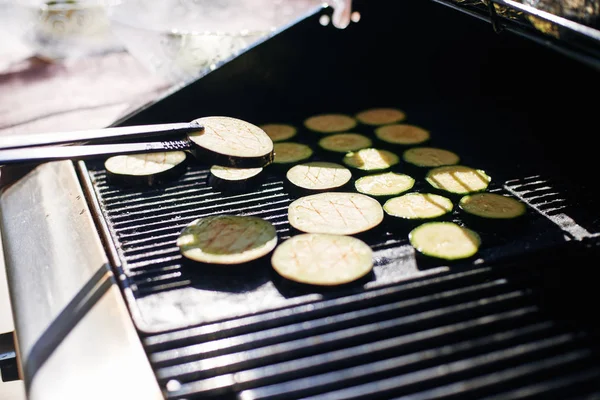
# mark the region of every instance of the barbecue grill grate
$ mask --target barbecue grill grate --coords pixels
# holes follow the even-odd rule
[[[287,221],[287,207],[293,198],[285,189],[279,173],[271,172],[264,183],[251,192],[231,194],[216,191],[207,184],[208,168],[193,164],[180,180],[152,189],[130,189],[108,185],[102,165],[89,162],[87,169],[120,258],[125,287],[134,295],[130,299],[154,371],[168,398],[179,399],[238,393],[243,399],[304,397],[327,398],[387,398],[411,394],[415,398],[450,398],[459,392],[462,398],[502,398],[518,388],[523,394],[540,394],[600,390],[595,382],[600,372],[595,355],[596,348],[589,332],[567,326],[541,307],[547,266],[526,263],[526,255],[555,246],[563,246],[579,232],[578,240],[596,237],[567,217],[572,202],[553,187],[551,181],[537,175],[496,185],[490,191],[515,195],[534,209],[529,226],[517,241],[514,234],[482,233],[486,248],[482,250],[481,265],[433,266],[424,269],[416,263],[406,235],[384,228],[364,238],[376,252],[375,274],[353,285],[327,291],[311,291],[280,279],[263,263],[251,271],[230,269],[224,274],[197,271],[184,262],[174,242],[185,225],[198,217],[223,213],[256,215],[273,222],[282,241],[293,234]],[[501,261],[519,259],[508,266]]]

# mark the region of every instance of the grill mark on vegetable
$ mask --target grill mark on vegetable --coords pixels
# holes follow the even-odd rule
[[[346,219],[344,217],[336,206],[333,202],[334,201],[329,200],[329,202],[333,207],[342,220],[345,226],[348,226]]]

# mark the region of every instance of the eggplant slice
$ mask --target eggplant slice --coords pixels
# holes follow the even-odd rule
[[[347,184],[352,177],[351,171],[344,166],[336,163],[328,162],[316,161],[296,165],[288,170],[286,177],[289,182],[297,187],[308,190],[331,190],[339,188]]]
[[[281,243],[274,251],[271,260],[272,267],[280,275],[285,278],[299,283],[322,286],[334,286],[353,282],[366,275],[373,269],[373,253],[371,248],[361,240],[351,236],[309,233],[294,236]]]
[[[246,263],[267,255],[277,246],[278,238],[274,226],[269,222],[261,218],[251,216],[217,215],[196,219],[184,228],[177,240],[177,244],[183,256],[193,261],[206,264],[214,264],[229,265]]]
[[[236,168],[249,168],[264,167],[272,163],[274,158],[273,142],[264,130],[257,126],[245,121],[231,117],[211,116],[194,120],[204,126],[204,130],[187,135],[194,145],[191,152],[200,162],[210,165],[219,165]]]
[[[384,214],[381,204],[376,200],[366,195],[348,192],[325,192],[301,197],[291,203],[288,208],[288,219],[292,227],[300,231],[308,233],[321,233],[347,235],[362,233],[375,227],[383,221]]]
[[[140,154],[120,155],[113,156],[107,159],[104,164],[107,172],[107,178],[110,183],[115,184],[129,186],[153,186],[165,183],[177,178],[187,171],[187,154],[183,151],[172,151],[170,152],[144,153]]]

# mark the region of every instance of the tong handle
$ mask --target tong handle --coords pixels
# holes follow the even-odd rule
[[[179,140],[156,142],[121,143],[111,144],[85,145],[61,146],[45,146],[26,148],[0,149],[0,165],[23,163],[35,163],[64,160],[69,159],[86,159],[109,155],[133,154],[153,152],[183,150],[187,150],[191,149],[191,142],[186,139],[184,140]]]
[[[152,137],[170,135],[178,135],[182,137],[190,133],[203,130],[203,125],[193,121],[188,123],[178,123],[115,127],[99,129],[65,132],[54,132],[38,134],[24,135],[0,136],[0,151],[13,148],[31,148],[40,146],[97,142],[101,142],[116,141],[124,139],[137,139],[146,140]]]

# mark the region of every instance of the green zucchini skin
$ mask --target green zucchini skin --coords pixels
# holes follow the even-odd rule
[[[430,190],[431,192],[445,196],[457,201],[464,195],[483,192],[487,191],[492,180],[492,177],[483,170],[465,165],[455,164],[457,165],[448,165],[429,169],[425,176],[425,180],[430,186]],[[453,190],[447,187],[440,186],[439,179],[435,176],[441,172],[444,173],[450,173],[453,177],[453,182],[461,182],[460,173],[467,173],[471,176],[476,176],[476,187],[474,184],[472,188],[464,188],[465,182],[462,182],[459,186],[461,190]]]
[[[430,222],[426,222],[412,229],[409,233],[409,242],[414,248],[417,261],[427,266],[470,261],[476,258],[479,253],[482,243],[481,237],[478,232],[469,227],[460,225],[454,222],[448,221],[434,221]],[[446,229],[450,228],[457,233],[463,232],[456,236],[457,240],[454,244],[459,249],[452,252],[440,251],[434,242],[422,242],[427,239],[420,236],[427,230]],[[461,242],[467,243],[464,247],[457,243]],[[468,241],[463,239],[465,235],[469,237]]]
[[[482,192],[463,196],[458,202],[458,208],[460,217],[462,221],[475,229],[484,232],[495,232],[520,231],[526,227],[531,215],[529,207],[523,202],[513,197],[487,192]],[[518,207],[514,212],[504,217],[486,215],[486,212],[475,212],[469,208],[466,204],[469,200],[480,198],[494,198],[498,196],[502,196],[514,201],[515,206]]]
[[[454,202],[448,197],[433,193],[410,192],[389,199],[383,204],[383,208],[386,215],[385,219],[386,225],[392,229],[410,230],[426,222],[443,221],[449,221],[453,220],[455,207]],[[439,215],[431,216],[422,216],[404,217],[399,215],[393,211],[394,204],[403,199],[407,199],[414,196],[440,205],[440,211]]]
[[[233,168],[250,168],[265,167],[273,163],[274,157],[274,151],[271,152],[262,156],[254,157],[239,157],[227,155],[215,152],[199,146],[194,146],[189,152],[196,158],[197,162],[207,165],[220,165]]]
[[[163,185],[178,179],[187,172],[190,160],[190,155],[186,153],[186,157],[185,160],[172,168],[162,172],[150,175],[134,175],[113,173],[107,169],[107,182],[111,184],[126,187],[155,187]]]
[[[354,181],[354,189],[358,192],[372,197],[378,200],[382,203],[384,203],[391,198],[399,196],[412,190],[416,182],[414,178],[407,174],[389,171],[387,172],[382,172],[365,175],[363,175]],[[380,176],[387,176],[389,175],[395,177],[403,177],[406,181],[403,186],[398,186],[395,191],[382,194],[379,194],[371,191],[362,184],[373,178]]]

